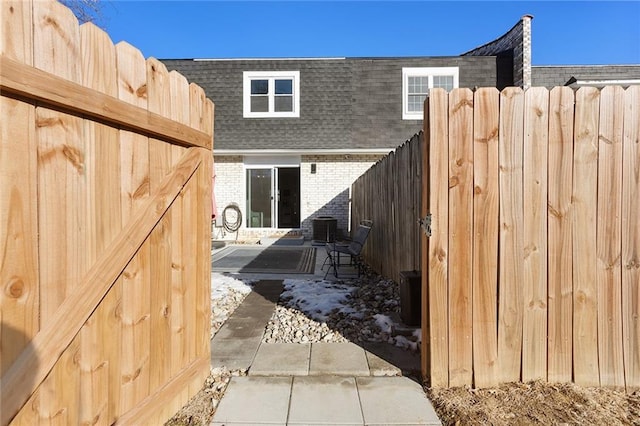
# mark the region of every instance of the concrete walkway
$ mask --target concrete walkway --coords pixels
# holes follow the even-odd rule
[[[441,423],[420,385],[402,374],[417,374],[420,368],[419,355],[384,343],[367,344],[364,348],[353,343],[263,344],[262,339],[265,328],[271,317],[283,288],[282,280],[261,279],[212,340],[211,360],[213,367],[225,367],[229,369],[248,369],[248,376],[232,378],[214,416],[213,425],[437,425]],[[318,251],[316,271],[310,278],[321,278],[325,275],[320,269],[324,256]],[[341,270],[342,275],[356,272]]]

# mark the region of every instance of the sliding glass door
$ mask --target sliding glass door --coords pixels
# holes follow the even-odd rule
[[[246,209],[247,213],[246,222],[247,228],[300,228],[300,167],[269,167],[267,168],[247,168],[246,173]]]

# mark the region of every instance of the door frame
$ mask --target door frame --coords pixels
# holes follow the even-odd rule
[[[281,168],[301,168],[301,158],[298,154],[294,156],[243,156],[242,200],[245,217],[243,221],[243,226],[249,230],[266,230],[289,229],[291,228],[278,228],[278,204],[277,200],[278,176],[277,170]],[[248,215],[247,194],[247,170],[254,169],[271,169],[272,182],[271,189],[271,202],[272,226],[268,227],[259,227],[251,228],[247,226]],[[300,202],[298,215],[301,216],[302,203]],[[300,188],[300,193],[302,192],[302,188]]]

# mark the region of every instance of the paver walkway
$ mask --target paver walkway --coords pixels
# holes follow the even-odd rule
[[[385,344],[370,344],[365,349],[352,343],[262,344],[262,335],[283,289],[282,280],[261,280],[213,338],[211,354],[212,366],[233,369],[250,369],[247,377],[233,377],[216,411],[212,425],[392,425],[437,425],[441,423],[420,385],[407,377],[399,376],[402,372],[419,370],[419,356]]]

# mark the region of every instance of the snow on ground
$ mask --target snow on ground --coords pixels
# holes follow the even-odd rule
[[[295,306],[313,319],[319,321],[326,321],[331,313],[341,312],[345,314],[353,315],[357,313],[349,304],[350,297],[356,289],[356,287],[343,284],[339,284],[324,280],[320,281],[306,280],[286,279],[284,282],[284,290],[280,298],[288,301],[289,305]]]
[[[211,281],[212,285],[211,290],[211,296],[212,302],[222,300],[234,292],[237,292],[245,295],[251,292],[251,287],[252,281],[245,282],[232,277],[223,275],[219,273],[213,272],[211,275]]]

